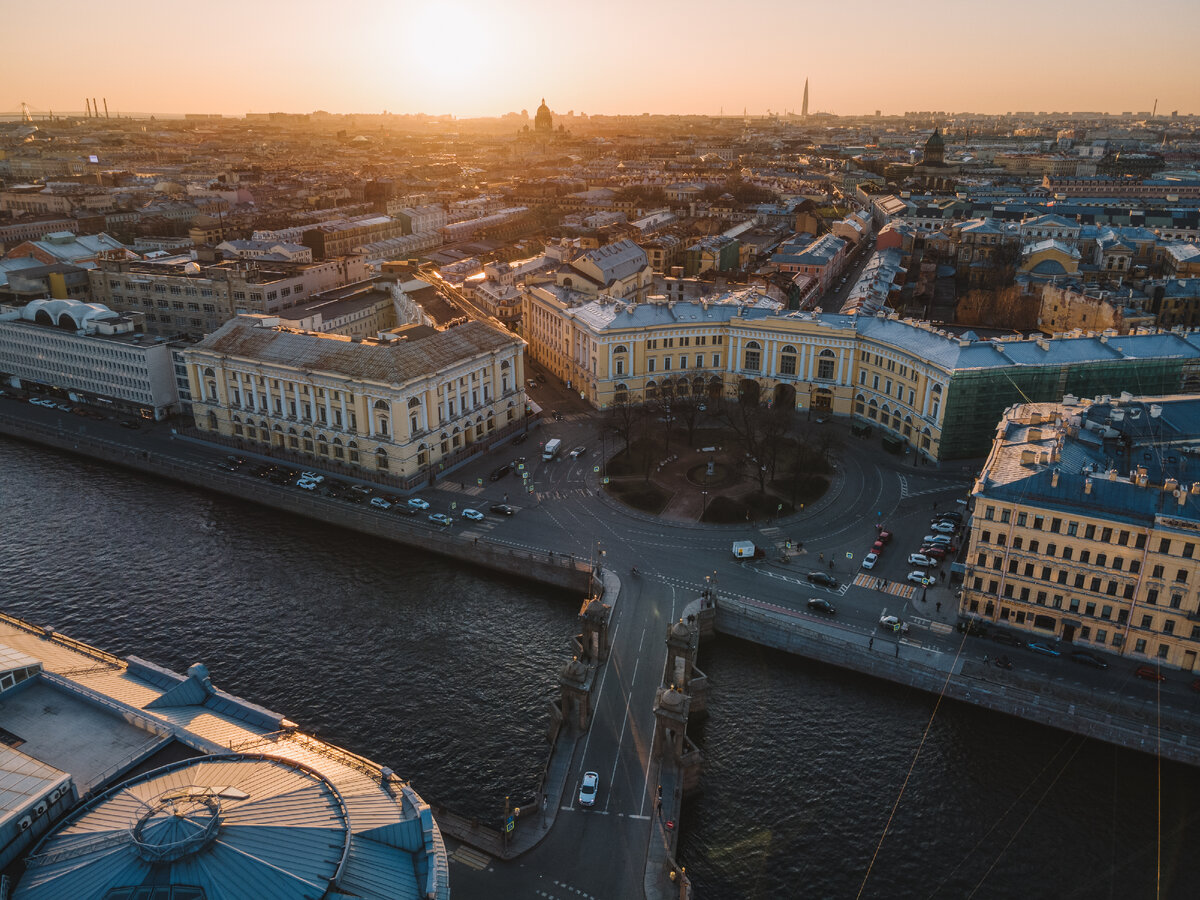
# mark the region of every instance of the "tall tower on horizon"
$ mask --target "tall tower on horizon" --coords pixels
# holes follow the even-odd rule
[[[801,116],[805,118],[808,116],[809,104],[809,83],[806,77],[803,95],[801,112]]]

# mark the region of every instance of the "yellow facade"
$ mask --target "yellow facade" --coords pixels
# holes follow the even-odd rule
[[[348,371],[286,362],[276,357],[233,353],[220,341],[229,327],[278,329],[277,319],[244,315],[213,336],[217,343],[207,348],[208,340],[185,351],[196,428],[261,447],[264,452],[285,451],[288,455],[310,458],[315,466],[325,461],[393,477],[410,487],[479,452],[504,433],[519,426],[524,417],[522,345],[519,339],[477,322],[459,328],[483,330],[474,348],[434,371],[418,372],[395,381]],[[283,330],[288,337],[323,343],[331,354],[389,349],[388,342]]]
[[[531,358],[567,383],[600,410],[619,402],[643,402],[670,381],[676,393],[682,380],[694,394],[718,392],[732,399],[753,392],[770,404],[787,403],[817,415],[856,416],[904,439],[934,459],[938,456],[949,373],[917,353],[861,333],[852,317],[740,308],[736,303],[675,302],[639,304],[588,302],[539,287],[525,288],[522,330]]]
[[[1065,467],[1062,460],[1064,434],[1069,447],[1072,409],[1055,404],[1030,404],[1018,407],[1001,425],[996,445],[976,486],[960,612],[965,616],[1030,633],[1029,637],[1125,655],[1136,661],[1200,672],[1200,518],[1200,482],[1186,485],[1169,476],[1155,484],[1143,467],[1124,473]]]

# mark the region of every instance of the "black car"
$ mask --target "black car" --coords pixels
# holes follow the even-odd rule
[[[1024,642],[1012,635],[1003,631],[997,631],[990,635],[991,639],[997,643],[1009,646],[1018,647],[1024,646]]]
[[[552,417],[554,421],[561,421],[563,417],[559,411],[552,411]]]
[[[493,513],[506,516],[512,516],[516,512],[514,508],[506,504],[495,504],[490,507],[490,511]]]
[[[831,588],[837,588],[839,585],[838,581],[833,577],[824,572],[818,571],[814,571],[807,574],[807,580],[811,583]]]
[[[511,471],[513,467],[511,463],[507,463],[492,471],[489,476],[490,481],[496,481],[505,476]]]
[[[807,601],[807,605],[810,610],[830,615],[836,614],[836,608],[827,600],[823,598],[811,598]]]
[[[523,443],[528,437],[528,432],[522,432],[515,436],[512,442],[513,445],[518,445]]]
[[[1073,651],[1070,657],[1074,662],[1099,669],[1108,669],[1108,663],[1094,654],[1084,651]]]

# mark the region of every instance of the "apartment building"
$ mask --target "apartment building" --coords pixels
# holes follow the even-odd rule
[[[976,620],[999,623],[1040,638],[1115,653],[1145,663],[1200,672],[1200,398],[1183,395],[1135,398],[1127,393],[1088,401],[1067,396],[1059,403],[1023,403],[1007,409],[996,430],[993,448],[972,491],[974,503],[960,613]]]
[[[102,261],[89,274],[93,299],[115,310],[144,313],[148,332],[159,335],[199,337],[211,333],[238,313],[272,314],[320,292],[367,278],[366,260],[356,255],[312,264],[231,260],[201,263],[182,255],[159,260]]]
[[[477,320],[440,331],[420,324],[372,340],[284,328],[277,317],[243,314],[185,352],[196,428],[254,449],[318,463],[327,461],[365,474],[378,473],[406,487],[415,486],[486,449],[495,438],[521,425],[524,415],[522,339]]]

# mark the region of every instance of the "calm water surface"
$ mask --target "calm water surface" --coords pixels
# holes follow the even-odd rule
[[[0,439],[0,608],[122,655],[135,654],[181,671],[194,661],[207,662],[217,686],[276,710],[333,741],[395,768],[428,799],[485,819],[499,816],[505,797],[533,795],[545,753],[546,709],[575,624],[578,599],[256,507]],[[1156,838],[1158,778],[1155,760],[957,704],[939,708],[915,767],[912,758],[933,712],[934,698],[727,638],[705,646],[700,664],[711,678],[710,719],[697,730],[708,761],[701,794],[684,808],[680,854],[703,899],[857,896],[870,866],[863,898],[959,897],[1199,898],[1200,887],[1200,771],[1163,764],[1161,853]],[[903,799],[888,822],[906,776]]]

